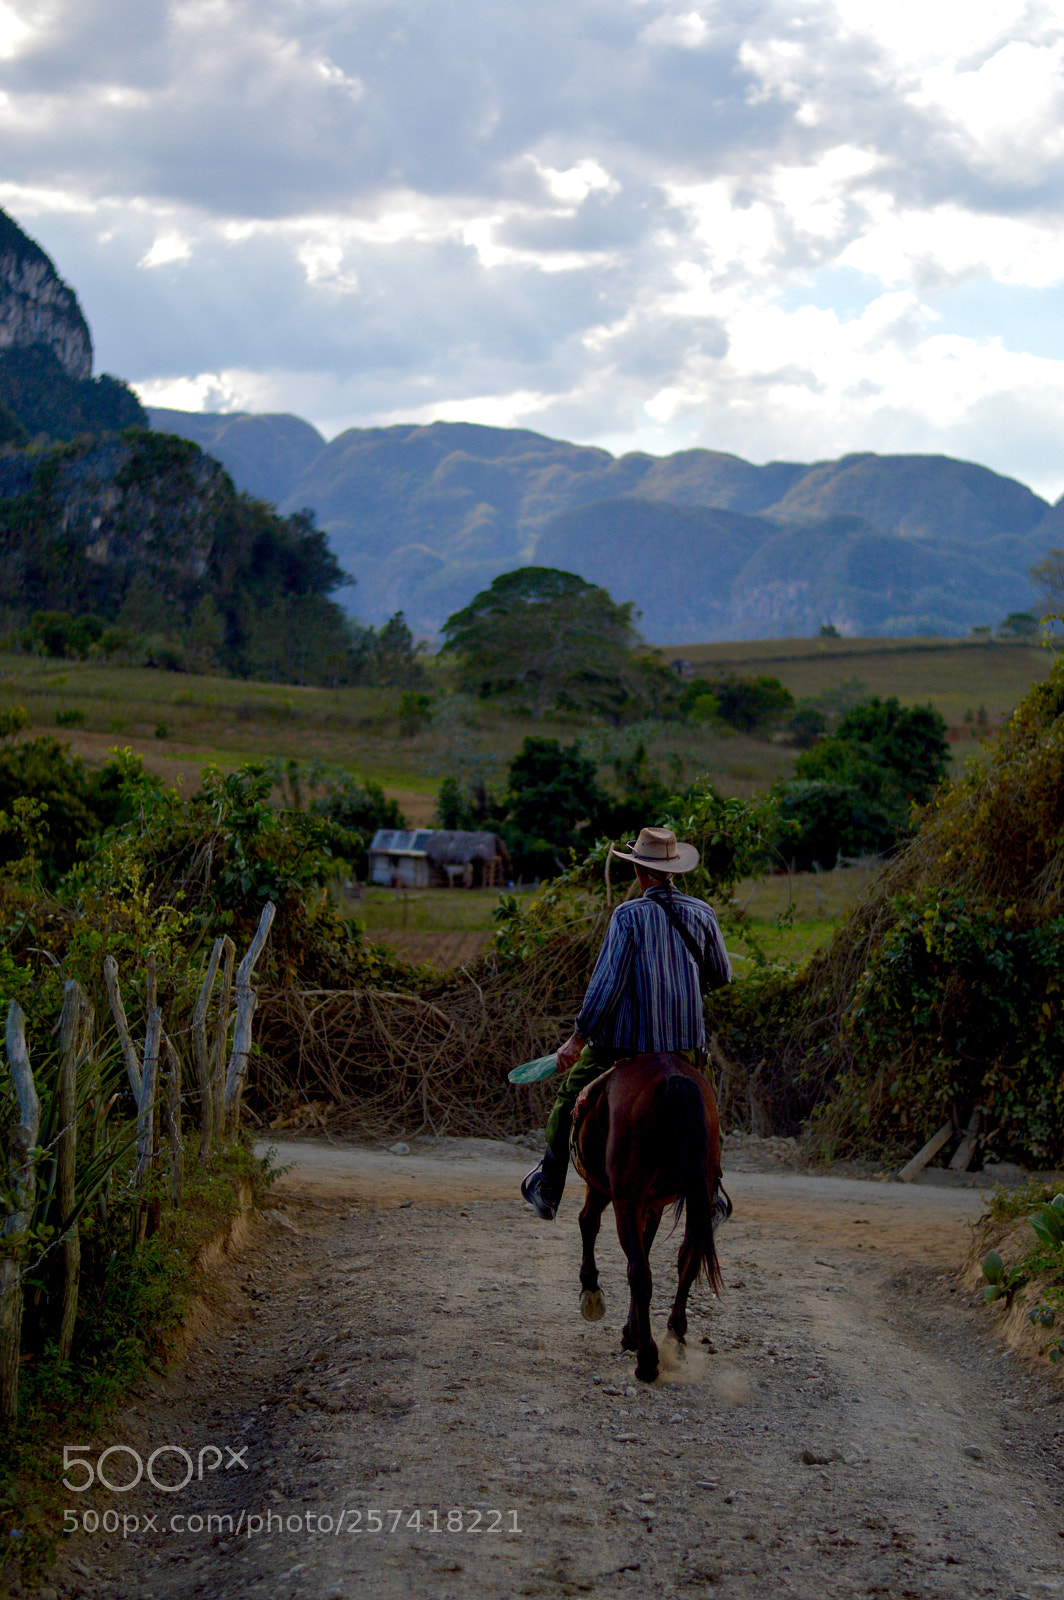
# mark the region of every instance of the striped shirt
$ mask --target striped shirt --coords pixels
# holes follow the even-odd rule
[[[638,898],[621,904],[611,919],[576,1022],[576,1031],[598,1046],[641,1052],[694,1049],[705,1046],[705,1030],[699,971],[696,962],[658,902],[668,899],[701,949],[718,925],[713,910],[704,902],[663,887],[652,886]]]

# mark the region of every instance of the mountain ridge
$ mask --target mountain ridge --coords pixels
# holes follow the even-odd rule
[[[374,622],[402,608],[417,633],[437,635],[444,618],[500,573],[527,563],[564,567],[641,606],[645,635],[656,643],[692,637],[735,638],[810,633],[829,622],[845,633],[964,633],[1037,603],[1027,570],[1064,530],[1064,502],[1055,508],[1017,480],[948,456],[848,454],[831,461],[750,463],[730,453],[693,448],[660,458],[639,451],[621,456],[525,430],[443,422],[345,430],[330,441],[297,417],[149,412],[218,456],[240,488],[263,495],[270,487],[282,511],[313,510],[342,566],[359,580],[346,602]],[[277,467],[285,448],[299,469],[284,485]]]

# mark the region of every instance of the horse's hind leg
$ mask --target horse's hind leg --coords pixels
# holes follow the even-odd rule
[[[622,1348],[637,1350],[636,1377],[643,1381],[653,1382],[657,1376],[659,1363],[658,1350],[652,1335],[650,1310],[653,1282],[645,1242],[648,1235],[652,1239],[659,1219],[642,1218],[637,1207],[619,1204],[615,1196],[614,1204],[619,1239],[628,1261],[628,1278],[631,1294],[629,1317],[622,1332]]]
[[[604,1299],[600,1288],[594,1251],[603,1212],[610,1201],[608,1196],[588,1185],[584,1205],[578,1218],[583,1247],[583,1253],[580,1271],[581,1292],[580,1297],[580,1311],[586,1321],[596,1321],[601,1319],[605,1310]]]
[[[677,1292],[667,1326],[680,1344],[684,1343],[688,1328],[687,1303],[690,1290],[697,1276],[699,1267],[699,1255],[696,1247],[686,1234],[678,1258],[678,1283]]]

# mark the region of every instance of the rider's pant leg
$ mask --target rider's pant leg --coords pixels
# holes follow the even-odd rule
[[[586,1044],[559,1088],[546,1125],[546,1144],[556,1159],[568,1162],[573,1107],[581,1089],[598,1077],[618,1058],[618,1052]]]

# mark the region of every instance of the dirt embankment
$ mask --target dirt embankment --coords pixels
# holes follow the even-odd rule
[[[608,1226],[599,1256],[608,1314],[592,1326],[577,1315],[579,1188],[574,1179],[557,1224],[543,1224],[516,1196],[529,1151],[472,1139],[401,1153],[305,1143],[281,1146],[280,1209],[259,1220],[252,1243],[214,1278],[210,1316],[183,1363],[141,1396],[89,1456],[118,1443],[140,1452],[181,1445],[194,1467],[189,1485],[172,1493],[151,1486],[68,1494],[70,1535],[52,1583],[59,1592],[105,1600],[185,1600],[185,1596],[426,1597],[703,1594],[726,1597],[960,1596],[1031,1597],[1064,1593],[1060,1461],[1064,1416],[1056,1374],[1032,1372],[993,1337],[993,1318],[960,1279],[969,1227],[983,1208],[978,1191],[808,1176],[732,1151],[728,1176],[737,1211],[718,1240],[728,1292],[722,1302],[696,1289],[686,1357],[672,1351],[657,1385],[637,1386],[618,1337],[627,1306],[623,1258]],[[677,1242],[663,1232],[654,1249],[656,1328],[663,1333]],[[185,1469],[173,1450],[156,1458],[154,1476],[173,1484]],[[118,1481],[136,1465],[129,1453],[110,1456],[104,1473]]]

